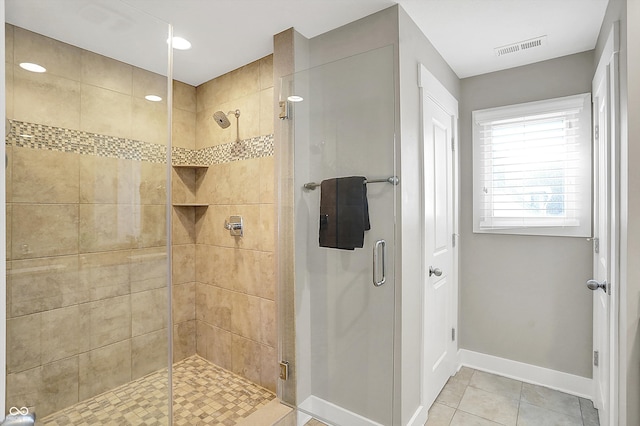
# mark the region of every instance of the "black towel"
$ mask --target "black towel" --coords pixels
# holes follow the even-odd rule
[[[370,229],[366,183],[366,178],[359,176],[329,179],[321,182],[319,245],[323,247],[351,250],[362,248],[364,244],[364,231]]]

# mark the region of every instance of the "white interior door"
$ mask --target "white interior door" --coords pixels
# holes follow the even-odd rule
[[[618,227],[617,223],[618,201],[618,165],[617,85],[617,26],[614,25],[597,68],[593,83],[594,187],[594,258],[593,279],[588,282],[588,287],[594,291],[593,297],[594,379],[594,404],[599,411],[600,426],[614,426],[618,424],[616,408],[617,402],[618,310]]]
[[[591,289],[595,288],[593,300],[593,313],[594,327],[593,331],[594,345],[594,382],[595,386],[594,405],[600,410],[600,426],[608,426],[609,392],[609,314],[610,306],[609,285],[611,281],[609,274],[609,200],[608,175],[609,143],[607,135],[608,125],[608,99],[606,87],[606,72],[594,95],[594,148],[595,159],[594,176],[595,180],[594,191],[594,236],[596,243],[594,247],[594,264],[593,277],[591,281]]]
[[[453,149],[456,136],[457,110],[457,101],[429,74],[430,78],[422,87],[423,141],[424,163],[423,161],[424,248],[423,274],[424,280],[424,325],[424,372],[423,383],[424,405],[427,409],[431,405],[449,378],[455,371],[456,348],[454,331],[457,320],[457,274],[455,264],[454,241],[455,210],[454,183],[454,156]],[[425,76],[426,70],[421,69],[421,75]]]

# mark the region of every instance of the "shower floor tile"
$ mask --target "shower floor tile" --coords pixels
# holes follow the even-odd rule
[[[195,355],[174,364],[173,373],[174,401],[173,410],[174,426],[190,425],[232,426],[276,398],[273,393],[245,379],[219,367]],[[168,425],[167,395],[168,391],[167,374],[166,370],[161,370],[53,414],[37,422],[44,426],[150,425]]]

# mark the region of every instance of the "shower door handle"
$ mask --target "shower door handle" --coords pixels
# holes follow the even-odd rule
[[[377,240],[373,248],[373,286],[378,287],[384,284],[386,280],[385,261],[386,244],[385,240]],[[381,263],[381,278],[379,281],[377,278],[379,258]]]

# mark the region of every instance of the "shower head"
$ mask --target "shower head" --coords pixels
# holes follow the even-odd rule
[[[213,114],[214,119],[221,128],[225,129],[230,126],[230,122],[227,117],[226,114],[221,111],[218,111]]]
[[[225,129],[230,126],[230,122],[227,116],[232,114],[238,119],[240,115],[240,111],[241,110],[237,109],[234,111],[229,111],[226,115],[224,112],[220,111],[216,111],[213,115],[214,119],[221,128]]]

